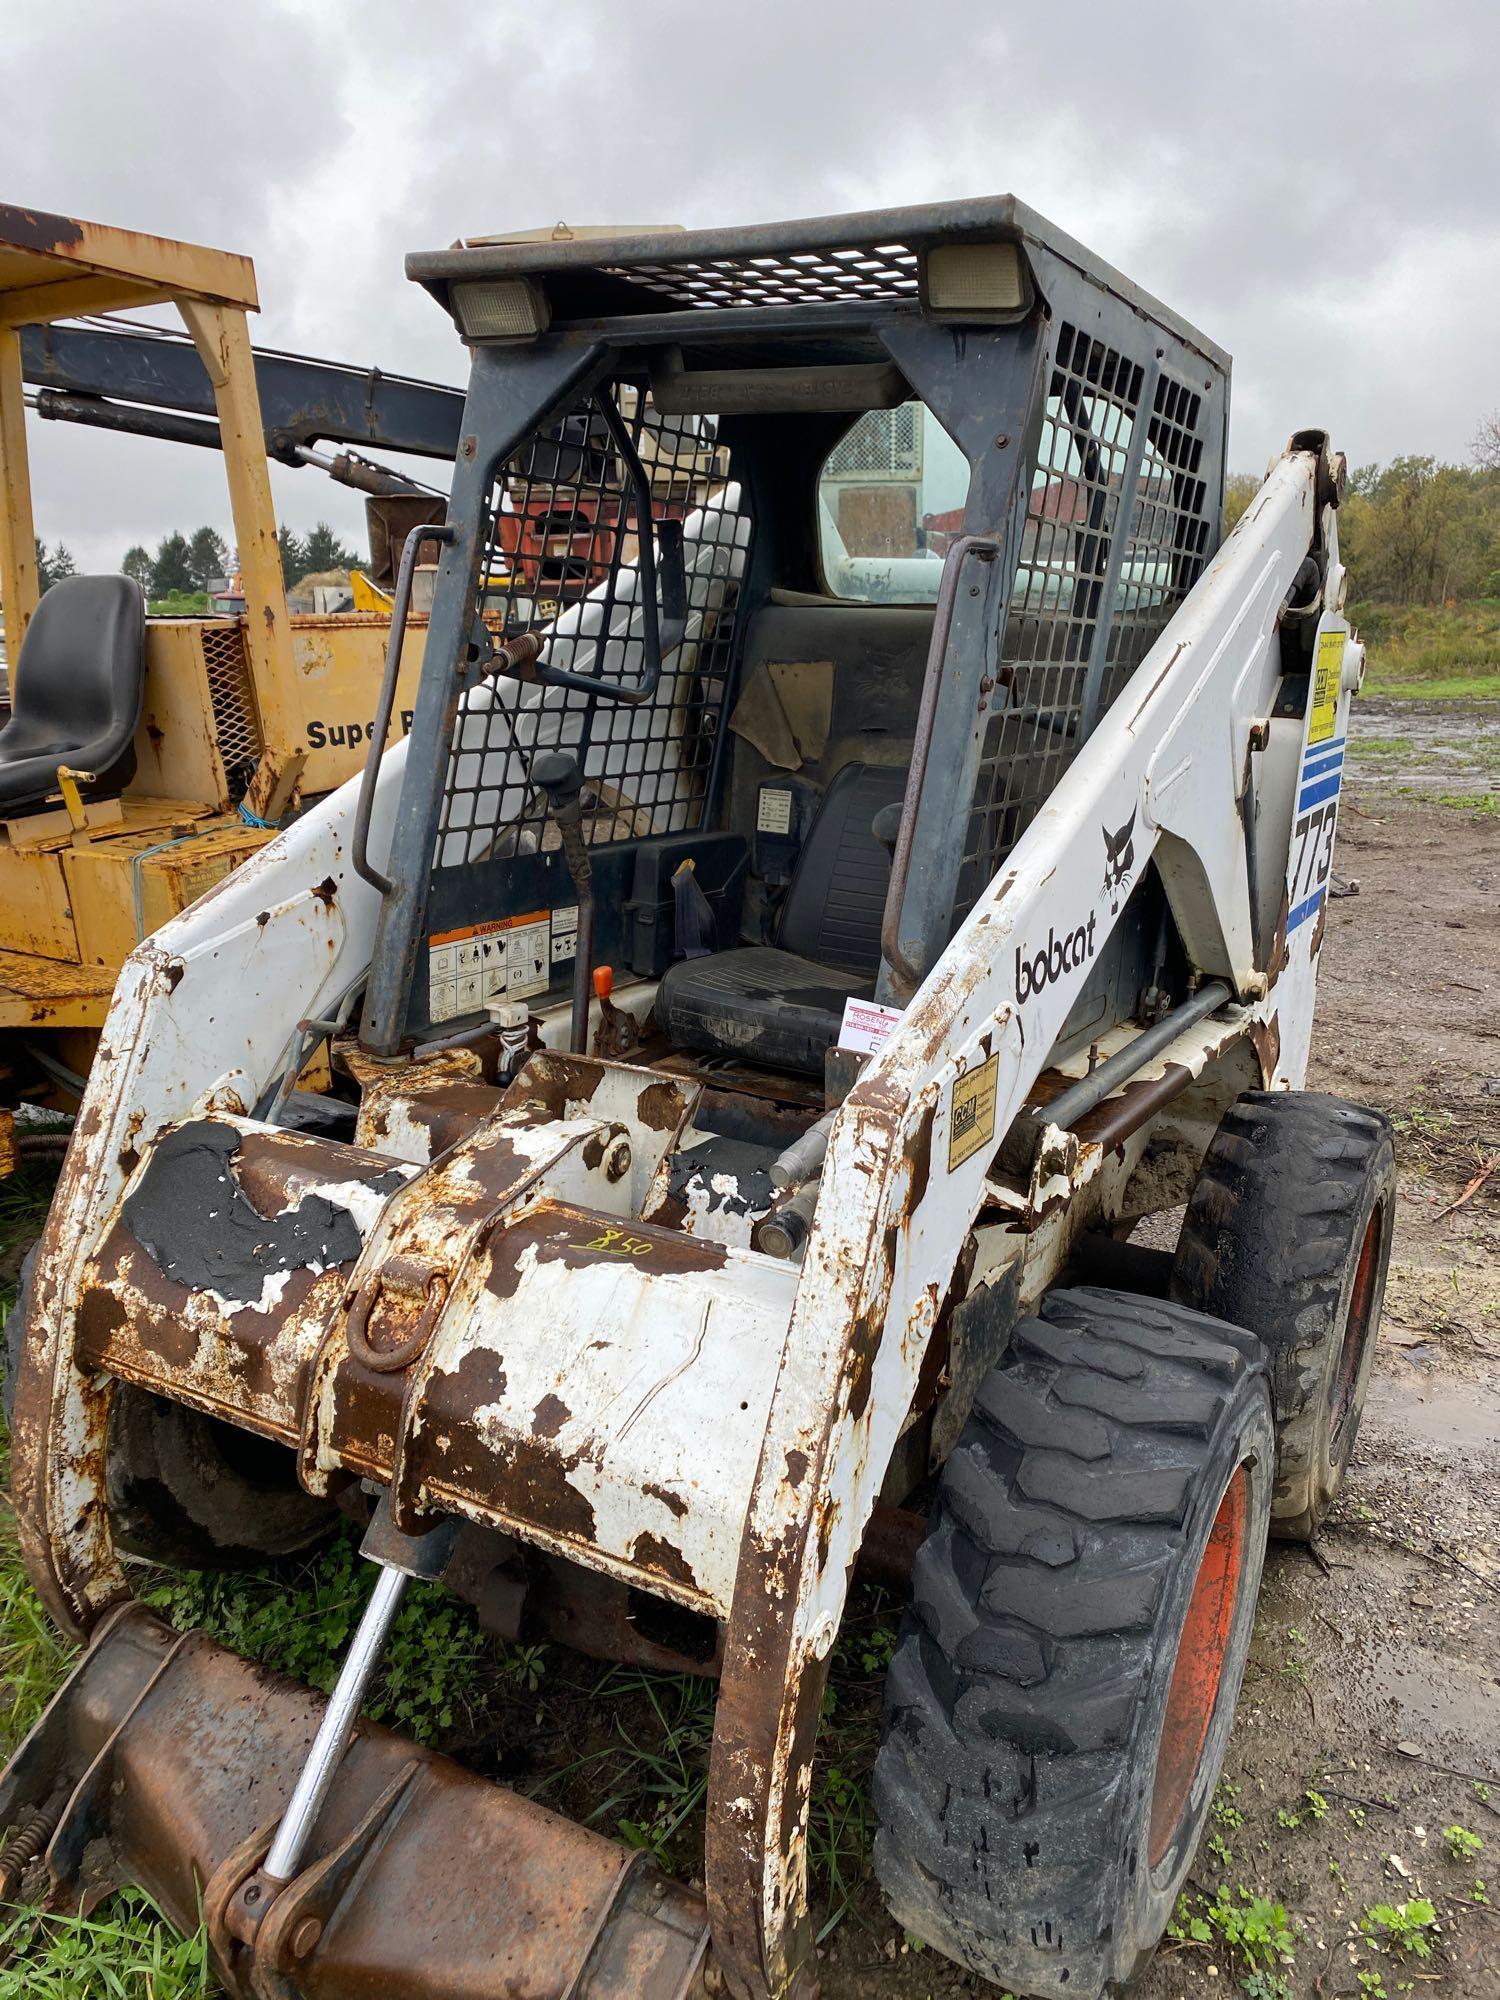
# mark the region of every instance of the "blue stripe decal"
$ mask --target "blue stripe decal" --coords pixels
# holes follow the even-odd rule
[[[1340,737],[1313,746],[1309,746],[1306,753],[1309,760],[1322,757],[1335,751],[1342,750],[1346,745],[1348,737]]]
[[[1322,753],[1310,754],[1304,763],[1302,771],[1302,778],[1304,782],[1309,778],[1340,767],[1345,759],[1342,749],[1330,754]]]
[[[1341,774],[1335,773],[1325,778],[1318,779],[1300,794],[1298,802],[1298,810],[1302,811],[1326,799],[1337,795],[1341,784]]]
[[[1323,901],[1325,889],[1321,887],[1289,913],[1286,930],[1288,935],[1315,914]]]

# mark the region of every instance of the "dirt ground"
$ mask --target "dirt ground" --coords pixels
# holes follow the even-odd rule
[[[1362,704],[1334,867],[1358,892],[1332,902],[1321,958],[1318,1024],[1309,1083],[1380,1107],[1396,1121],[1400,1179],[1398,1224],[1377,1367],[1348,1486],[1317,1553],[1273,1546],[1220,1804],[1189,1882],[1194,1896],[1223,1885],[1282,1903],[1300,1935],[1281,1990],[1298,2000],[1412,1991],[1452,2000],[1494,2000],[1500,1992],[1500,1170],[1455,1208],[1485,1160],[1500,1159],[1500,817],[1426,802],[1440,791],[1481,792],[1493,779],[1500,704],[1419,717],[1406,702],[1396,715]],[[831,1938],[821,1973],[825,2000],[887,1994],[904,2000],[990,1991],[927,1951],[916,1952],[871,1909]],[[1176,2000],[1238,1993],[1248,1968],[1218,1943],[1167,1942],[1130,2000]],[[1382,1952],[1356,1940],[1367,1909],[1421,1897],[1434,1905],[1433,1957]],[[1450,1857],[1443,1830],[1453,1825],[1482,1838],[1483,1852],[1461,1864]],[[1411,748],[1360,756],[1359,737]],[[1486,1881],[1490,1905],[1474,1902],[1475,1879]]]

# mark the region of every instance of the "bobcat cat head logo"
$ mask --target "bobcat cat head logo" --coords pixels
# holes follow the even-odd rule
[[[1128,890],[1135,860],[1133,835],[1137,812],[1133,809],[1128,821],[1116,831],[1101,827],[1106,853],[1104,892],[1109,897],[1112,914],[1117,914]]]

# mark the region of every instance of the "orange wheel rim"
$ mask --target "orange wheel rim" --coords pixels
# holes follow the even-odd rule
[[[1356,1268],[1342,1345],[1332,1387],[1329,1423],[1329,1454],[1336,1464],[1355,1404],[1357,1387],[1372,1328],[1372,1312],[1378,1267],[1384,1209],[1378,1206],[1367,1225]]]
[[[1200,1562],[1178,1646],[1159,1744],[1151,1806],[1149,1845],[1150,1866],[1155,1869],[1170,1849],[1187,1812],[1192,1786],[1216,1710],[1241,1582],[1249,1502],[1248,1471],[1242,1463],[1226,1486]]]

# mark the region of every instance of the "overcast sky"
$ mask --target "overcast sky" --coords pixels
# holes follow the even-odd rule
[[[1243,5],[935,0],[632,0],[546,0],[544,5],[394,0],[131,0],[0,0],[7,88],[0,123],[0,199],[231,248],[254,256],[262,304],[256,341],[461,382],[466,360],[446,316],[403,276],[403,254],[469,235],[556,222],[746,222],[986,193],[1014,192],[1199,325],[1233,354],[1231,465],[1259,470],[1295,427],[1326,426],[1354,464],[1414,451],[1465,458],[1479,415],[1500,403],[1500,7],[1495,0],[1303,0]],[[38,531],[69,544],[83,567],[115,567],[128,543],[229,516],[218,461],[205,453],[31,424]],[[361,503],[313,472],[273,471],[279,514],[300,531],[323,515],[363,544]]]

